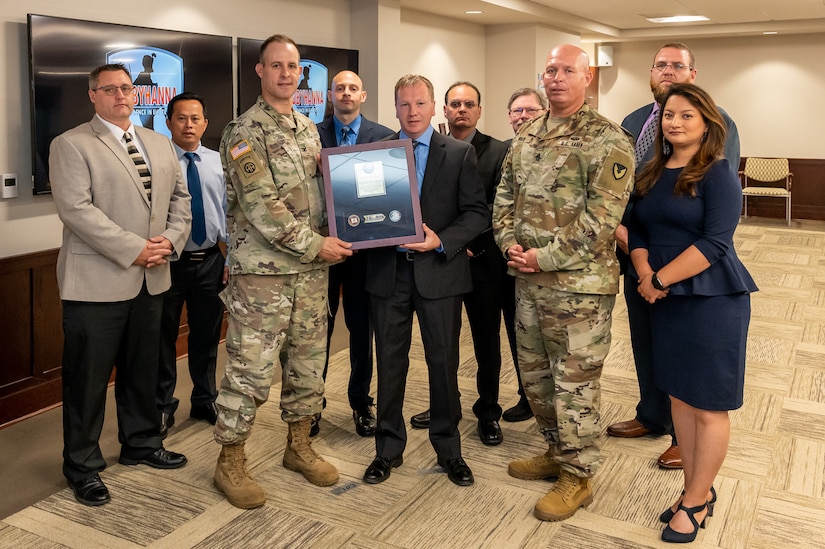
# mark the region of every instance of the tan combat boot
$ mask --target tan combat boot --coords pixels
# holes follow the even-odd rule
[[[338,472],[334,466],[327,462],[312,449],[309,435],[312,417],[304,417],[300,421],[289,424],[288,440],[283,459],[283,466],[289,470],[299,472],[311,483],[320,486],[329,486],[336,483],[339,478]]]
[[[539,480],[558,477],[560,473],[560,465],[554,460],[555,450],[551,448],[544,454],[530,458],[512,461],[508,467],[508,474],[515,478],[526,480]]]
[[[593,501],[591,479],[579,477],[565,470],[561,470],[558,481],[552,490],[537,502],[534,508],[534,516],[541,520],[548,521],[560,521],[569,518],[581,507],[588,505]]]
[[[231,504],[242,509],[252,509],[263,505],[266,500],[264,491],[250,476],[246,468],[246,458],[244,452],[244,443],[229,445],[224,445],[219,456],[214,477],[214,484],[218,490],[222,492]]]

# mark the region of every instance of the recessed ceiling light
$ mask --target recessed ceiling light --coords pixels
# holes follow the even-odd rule
[[[645,18],[649,21],[655,23],[682,23],[689,22],[706,21],[710,20],[707,17],[699,15],[687,15],[683,16],[655,17],[649,18]]]
[[[463,13],[467,14],[472,15],[482,14],[484,12],[481,10],[468,10]]]
[[[766,31],[762,33],[764,34],[762,35],[775,35],[779,33],[776,31]]]

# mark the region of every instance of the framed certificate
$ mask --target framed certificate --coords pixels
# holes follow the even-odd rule
[[[414,159],[411,139],[404,139],[349,146],[322,149],[321,154],[330,234],[353,244],[352,249],[360,249],[407,244],[424,240]]]

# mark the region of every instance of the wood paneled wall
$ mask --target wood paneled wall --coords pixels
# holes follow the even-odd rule
[[[0,310],[2,314],[0,325],[0,427],[59,404],[62,400],[61,368],[63,343],[62,312],[56,277],[57,249],[0,259]],[[188,332],[185,306],[177,345],[178,357],[186,353]],[[226,325],[224,321],[222,339],[225,335]]]

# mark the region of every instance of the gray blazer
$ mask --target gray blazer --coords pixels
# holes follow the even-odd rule
[[[57,212],[64,226],[62,244],[57,261],[57,276],[61,299],[91,302],[112,302],[129,300],[137,296],[145,280],[149,294],[156,295],[170,288],[169,264],[148,269],[131,264],[139,255],[150,237],[161,235],[169,239],[177,253],[181,253],[189,235],[191,218],[190,199],[171,141],[161,134],[136,126],[135,131],[148,158],[152,176],[152,200],[150,205],[133,162],[123,146],[96,116],[91,121],[80,125],[56,137],[51,144],[49,161],[52,192]]]

